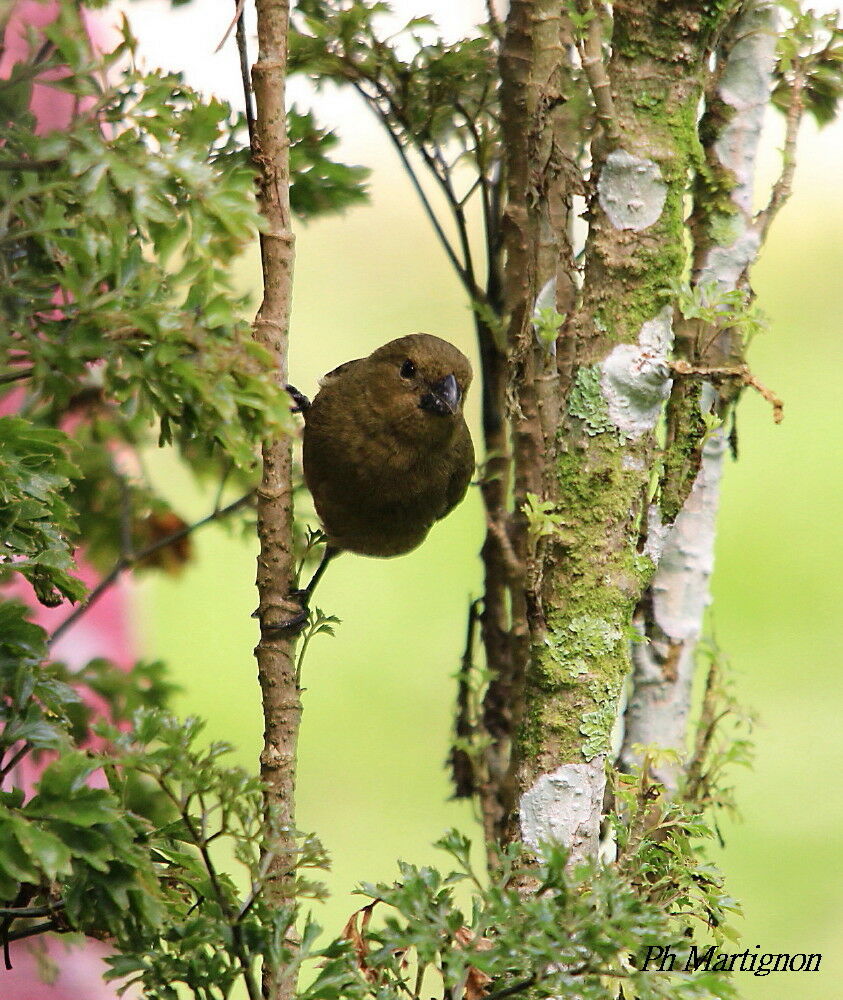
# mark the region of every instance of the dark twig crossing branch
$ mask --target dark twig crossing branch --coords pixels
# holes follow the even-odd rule
[[[254,491],[250,491],[225,507],[216,509],[200,520],[184,527],[152,543],[139,551],[122,555],[111,569],[68,616],[56,627],[49,640],[51,646],[80,619],[119,578],[123,572],[141,563],[155,553],[172,545],[191,534],[198,529],[215,521],[221,520],[247,505],[254,498]]]

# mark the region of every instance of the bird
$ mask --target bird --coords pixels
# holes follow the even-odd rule
[[[304,607],[331,559],[343,551],[385,559],[411,552],[424,541],[433,525],[453,510],[465,496],[475,468],[474,449],[464,414],[465,397],[472,380],[472,367],[464,354],[449,342],[427,333],[413,333],[388,342],[364,358],[346,362],[325,375],[312,402],[292,385],[286,387],[303,418],[303,473],[327,540],[323,560],[305,590],[296,592]]]

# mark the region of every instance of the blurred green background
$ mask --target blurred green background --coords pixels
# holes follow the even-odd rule
[[[732,665],[741,700],[760,715],[755,768],[734,774],[743,822],[725,824],[726,848],[712,851],[745,909],[744,944],[769,952],[822,952],[821,972],[810,975],[737,976],[737,986],[747,1000],[839,1000],[843,978],[843,598],[843,355],[839,317],[843,314],[843,205],[839,185],[843,131],[837,125],[819,134],[805,126],[794,197],[780,215],[753,282],[771,327],[753,342],[750,361],[756,374],[785,400],[785,421],[775,427],[768,404],[747,391],[739,413],[741,460],[726,467],[710,628]],[[448,748],[456,666],[461,655],[468,601],[479,593],[482,514],[474,489],[465,503],[433,532],[423,548],[399,560],[381,561],[345,556],[333,565],[319,591],[319,606],[344,620],[335,638],[314,639],[306,661],[298,804],[299,826],[317,832],[332,855],[331,902],[316,906],[317,918],[335,933],[358,903],[349,894],[357,881],[393,878],[397,857],[419,863],[442,861],[430,845],[450,825],[480,838],[471,807],[452,802],[443,764]],[[370,205],[298,230],[290,377],[308,395],[323,372],[400,334],[422,329],[446,337],[475,357],[469,311],[392,152],[348,99],[329,92],[321,105],[324,124],[341,124],[346,158],[375,167]],[[195,537],[196,559],[180,580],[146,580],[138,589],[143,654],[166,659],[183,690],[177,710],[208,718],[208,735],[237,744],[239,763],[254,767],[262,733],[254,660],[254,547],[209,527]],[[214,501],[196,494],[163,455],[154,464],[191,515],[202,516]],[[780,136],[775,125],[767,138],[761,186],[773,176]],[[243,283],[254,288],[258,270],[253,259],[242,264]],[[149,52],[162,38],[148,16]],[[470,407],[477,440],[477,391]]]

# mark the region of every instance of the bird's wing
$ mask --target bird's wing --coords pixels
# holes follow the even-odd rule
[[[321,388],[332,383],[340,376],[348,372],[352,367],[360,364],[364,359],[355,359],[344,363],[327,373],[318,381]]]
[[[475,469],[474,452],[472,441],[466,428],[464,433],[455,444],[455,468],[449,480],[446,491],[445,504],[439,519],[443,518],[462,500],[466,493]]]

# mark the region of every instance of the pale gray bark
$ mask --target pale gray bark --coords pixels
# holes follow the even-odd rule
[[[704,447],[701,466],[692,490],[673,526],[664,534],[662,554],[651,588],[652,606],[641,610],[649,619],[650,642],[633,646],[633,688],[626,712],[621,764],[626,770],[640,759],[634,745],[653,746],[684,752],[696,650],[703,626],[704,612],[710,601],[709,583],[714,561],[715,526],[726,445],[725,430],[714,431]],[[732,28],[735,41],[718,85],[718,97],[734,110],[713,147],[723,167],[732,173],[736,182],[730,197],[737,210],[730,232],[731,242],[712,245],[694,277],[697,286],[716,285],[722,292],[740,287],[762,243],[760,230],[751,213],[757,156],[775,60],[777,17],[775,10],[762,4],[748,4]],[[656,776],[674,790],[681,768],[666,760],[656,767]]]

